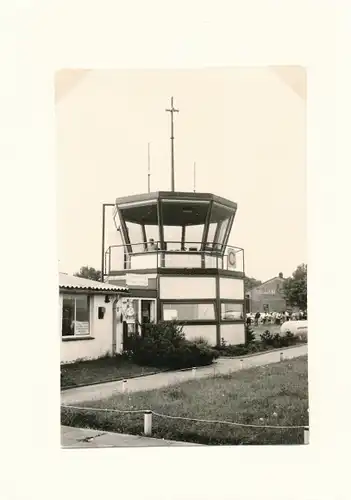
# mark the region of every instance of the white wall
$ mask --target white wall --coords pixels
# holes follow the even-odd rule
[[[160,299],[214,299],[216,296],[216,279],[213,277],[193,277],[189,276],[179,277],[166,277],[160,276]]]
[[[216,345],[216,325],[186,325],[183,327],[183,331],[186,337],[186,339],[191,340],[197,337],[201,337],[206,339],[211,345]]]
[[[191,251],[186,253],[181,253],[177,254],[177,253],[172,254],[164,253],[165,259],[165,267],[168,268],[172,267],[177,268],[201,268],[201,254],[193,254]]]
[[[220,298],[223,299],[244,300],[244,283],[243,279],[226,278],[220,277]]]
[[[205,268],[219,268],[219,269],[223,268],[223,259],[219,257],[217,258],[214,256],[209,255],[205,254]]]
[[[93,295],[90,301],[90,334],[90,338],[75,340],[61,340],[61,362],[73,362],[78,359],[95,359],[108,353],[112,353],[113,335],[112,337],[113,315],[113,304],[115,297],[111,295],[111,299],[110,303],[104,303],[105,295]],[[105,315],[103,319],[98,319],[98,307],[106,307]],[[62,313],[62,295],[61,297],[61,315]],[[60,336],[61,334],[61,325],[60,326]]]
[[[229,344],[234,345],[241,344],[245,343],[245,324],[220,324],[220,338],[225,340]]]
[[[131,255],[131,270],[136,269],[134,270],[141,269],[156,269],[157,267],[157,254],[155,253],[149,253],[151,254],[143,253],[145,254]],[[161,259],[160,255],[158,259]]]

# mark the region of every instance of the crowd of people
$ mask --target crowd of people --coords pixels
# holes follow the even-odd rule
[[[280,325],[286,321],[295,320],[303,320],[307,319],[307,311],[299,311],[291,312],[287,311],[281,312],[265,312],[261,313],[259,312],[246,314],[246,322],[248,326],[254,324],[255,326],[269,324],[273,324]]]

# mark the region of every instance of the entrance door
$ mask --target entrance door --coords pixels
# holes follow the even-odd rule
[[[151,301],[149,300],[141,300],[141,332],[143,336],[144,334],[144,325],[150,323],[151,321]]]
[[[149,323],[151,320],[151,301],[149,300],[142,300],[141,303],[141,315],[142,323]]]
[[[155,301],[153,300],[142,299],[141,302],[141,325],[142,335],[144,335],[144,325],[151,323],[155,321]]]

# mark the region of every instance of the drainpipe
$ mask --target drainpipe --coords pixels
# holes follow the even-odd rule
[[[116,333],[117,327],[117,305],[119,298],[118,294],[113,302],[112,309],[113,318],[112,319],[112,355],[118,354],[117,353],[117,344],[116,346],[117,340],[116,336],[117,337]]]

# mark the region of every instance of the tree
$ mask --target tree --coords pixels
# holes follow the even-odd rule
[[[283,293],[287,302],[290,307],[297,307],[303,310],[307,310],[307,264],[300,264],[293,273],[291,277],[287,278],[283,286]]]
[[[96,281],[101,281],[101,271],[95,269],[95,268],[88,266],[85,266],[81,267],[79,272],[74,274],[74,276],[75,276]]]
[[[244,284],[245,292],[247,292],[253,288],[262,284],[262,281],[256,279],[252,277],[249,277],[245,276],[244,280]]]

